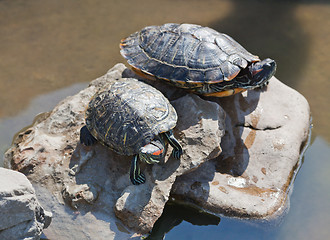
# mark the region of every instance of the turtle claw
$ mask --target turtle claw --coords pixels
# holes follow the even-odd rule
[[[146,180],[145,175],[142,173],[140,173],[140,175],[136,177],[132,178],[131,179],[132,184],[135,185],[143,184]]]
[[[172,155],[175,159],[180,159],[181,156],[183,152],[181,144],[178,141],[174,136],[172,130],[169,131],[164,133],[166,138],[169,143],[173,148]]]
[[[172,156],[176,159],[180,159],[180,158],[182,154],[182,149],[178,150],[180,149],[173,149],[172,154]]]
[[[139,160],[138,155],[135,155],[133,158],[131,166],[130,175],[130,179],[133,185],[137,185],[142,184],[146,181],[145,175],[140,171],[140,168],[138,162]]]

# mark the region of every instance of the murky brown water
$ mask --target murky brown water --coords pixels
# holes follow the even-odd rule
[[[25,126],[22,122],[32,122],[31,116],[24,114],[27,109],[31,112],[39,110],[37,105],[30,106],[37,97],[43,99],[43,95],[81,83],[85,83],[102,75],[117,62],[126,62],[120,55],[118,46],[120,39],[148,25],[155,25],[170,22],[184,22],[200,24],[211,27],[221,32],[225,32],[232,36],[250,51],[262,57],[270,57],[276,60],[278,64],[277,78],[302,93],[310,103],[314,122],[313,138],[318,136],[327,142],[325,146],[329,150],[330,136],[330,113],[329,109],[330,97],[330,59],[330,1],[309,1],[211,0],[170,0],[166,1],[152,0],[82,0],[78,1],[68,0],[0,0],[0,125],[0,130],[8,133],[13,128],[12,136],[19,129]],[[1,150],[12,141],[6,137],[0,140]],[[52,104],[44,102],[46,106],[56,104],[57,100]],[[15,118],[23,121],[10,121]]]
[[[121,38],[147,25],[158,24],[169,22],[186,22],[206,25],[231,35],[250,51],[263,57],[271,56],[278,62],[277,77],[303,94],[310,103],[314,120],[314,131],[330,141],[330,126],[330,111],[326,111],[330,98],[329,90],[330,68],[329,54],[330,47],[330,5],[320,1],[275,1],[239,0],[225,1],[207,0],[203,1],[187,0],[174,0],[164,1],[152,0],[136,1],[128,0],[124,1],[86,0],[77,1],[59,0],[18,0],[14,1],[2,0],[0,4],[0,94],[0,117],[12,116],[23,110],[34,97],[75,83],[89,81],[101,75],[117,62],[125,62],[119,53],[118,44]]]

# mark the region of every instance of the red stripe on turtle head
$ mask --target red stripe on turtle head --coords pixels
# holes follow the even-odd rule
[[[161,155],[163,153],[164,149],[160,149],[160,150],[153,152],[152,155],[157,156]]]

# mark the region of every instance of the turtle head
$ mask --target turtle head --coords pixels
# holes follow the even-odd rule
[[[268,58],[261,61],[253,63],[248,67],[249,72],[248,75],[248,79],[249,78],[251,82],[249,84],[253,87],[259,87],[267,84],[269,79],[275,74],[276,68],[276,62],[273,60]]]
[[[165,155],[165,146],[164,142],[161,139],[157,139],[152,141],[151,142],[143,147],[140,148],[139,156],[140,160],[150,164],[158,163]]]

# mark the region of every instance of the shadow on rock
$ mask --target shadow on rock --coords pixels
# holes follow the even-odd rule
[[[225,135],[221,141],[221,148],[225,150],[216,158],[217,162],[216,171],[225,174],[229,174],[236,177],[243,174],[249,163],[249,153],[248,149],[252,146],[255,138],[256,132],[255,130],[260,116],[255,117],[252,122],[253,126],[249,126],[246,122],[245,116],[249,115],[255,110],[258,105],[260,95],[260,91],[264,91],[266,89],[257,89],[259,90],[250,91],[225,98],[214,100],[223,108],[226,113],[226,126]],[[242,134],[245,126],[252,129],[248,137],[243,141]]]
[[[110,213],[112,211],[111,207],[119,197],[122,190],[126,188],[130,183],[128,173],[130,168],[131,158],[128,156],[122,156],[115,153],[111,150],[101,144],[97,144],[91,147],[87,147],[79,143],[72,155],[69,165],[70,170],[69,174],[72,176],[75,182],[70,182],[66,184],[62,192],[63,197],[73,209],[87,209],[91,210],[95,207],[94,202],[97,206],[103,203]]]
[[[200,206],[200,202],[207,202],[211,194],[211,187],[217,187],[223,194],[228,194],[227,189],[222,186],[219,186],[219,182],[215,180],[215,175],[219,173],[224,176],[228,176],[237,177],[243,175],[249,164],[250,158],[249,148],[253,145],[256,134],[257,125],[259,121],[259,116],[255,111],[259,103],[260,93],[266,90],[266,86],[265,88],[246,91],[246,92],[223,98],[204,98],[210,101],[217,103],[226,113],[225,122],[225,133],[220,142],[222,151],[220,155],[205,163],[199,168],[194,171],[178,177],[171,191],[171,196],[176,199],[190,201]],[[243,132],[247,127],[251,130],[247,138],[243,137]],[[209,206],[208,210],[219,212],[219,210]]]
[[[201,99],[198,95],[182,93],[179,98],[174,98],[171,102],[178,114],[178,120],[174,131],[174,135],[182,145],[183,153],[180,160],[169,158],[171,151],[170,145],[163,164],[147,165],[143,170],[147,179],[146,183],[136,186],[130,184],[129,173],[132,156],[121,156],[99,143],[88,148],[78,142],[81,127],[85,124],[84,118],[86,107],[95,93],[119,80],[126,68],[123,64],[117,64],[103,76],[91,82],[89,86],[77,94],[62,101],[57,105],[47,118],[40,122],[34,124],[30,131],[12,147],[6,155],[8,163],[21,163],[21,169],[34,163],[30,177],[33,181],[44,186],[51,192],[56,198],[44,201],[48,204],[51,200],[52,206],[60,208],[65,202],[73,209],[60,212],[64,219],[75,219],[71,222],[67,222],[67,226],[71,231],[80,231],[80,236],[97,232],[102,228],[102,233],[95,233],[101,236],[111,234],[121,236],[127,236],[128,232],[148,233],[156,221],[160,216],[167,201],[173,184],[178,176],[185,174],[199,168],[202,164],[216,157],[222,152],[219,144],[224,133],[224,113],[219,104]],[[58,220],[49,231],[54,232],[62,228],[62,223]],[[123,233],[120,229],[119,218],[129,231]],[[81,229],[83,221],[85,228]],[[63,236],[68,232],[63,232]]]
[[[240,0],[231,1],[233,5],[231,13],[227,17],[216,22],[212,23],[208,26],[218,31],[228,34],[236,40],[249,51],[254,54],[259,55],[261,59],[269,57],[276,60],[278,67],[276,76],[283,80],[291,86],[295,86],[306,62],[308,51],[309,39],[303,30],[294,14],[298,4],[294,2],[270,1],[262,2],[255,0],[244,1]],[[251,128],[251,132],[244,141],[241,137],[245,121],[243,116],[253,112],[258,103],[259,91],[250,91],[245,98],[241,94],[216,100],[227,114],[226,123],[226,133],[221,143],[222,149],[227,149],[218,158],[217,172],[226,173],[234,176],[238,176],[242,175],[248,164],[249,154],[248,150],[253,144],[256,133],[254,126],[258,124],[259,116],[255,116],[252,122],[252,126],[244,126]],[[232,105],[235,100],[237,105]]]

